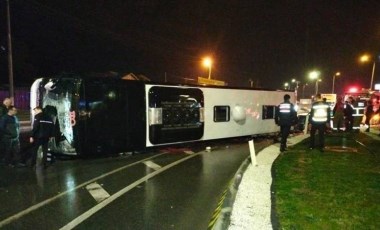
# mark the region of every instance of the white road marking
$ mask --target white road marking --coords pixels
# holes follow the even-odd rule
[[[162,168],[163,167],[157,164],[152,161],[148,160],[150,161],[145,161],[143,162],[146,166],[155,170],[158,170]]]
[[[159,156],[163,155],[166,153],[163,153],[156,155],[136,162],[119,168],[94,178],[68,190],[62,192],[57,195],[47,199],[26,209],[7,218],[0,221],[0,228],[10,223],[19,219],[35,210],[36,210],[48,204],[65,195],[69,193],[85,186],[90,183],[94,182],[98,180],[113,174],[125,169],[146,161],[148,159],[152,159]]]
[[[107,199],[100,203],[96,205],[81,215],[74,219],[66,225],[59,229],[63,230],[67,230],[72,229],[74,228],[100,210],[108,205],[115,200],[140,184],[145,182],[149,179],[185,161],[189,159],[199,155],[203,153],[202,152],[198,152],[198,153],[188,156],[163,167],[162,168],[147,175],[143,177],[124,188],[114,194]]]
[[[96,183],[92,183],[86,186],[86,188],[88,191],[97,202],[99,203],[111,196],[110,195],[102,186],[95,182]]]
[[[184,150],[184,153],[189,154],[194,154],[194,152],[190,150],[186,150],[185,152]]]

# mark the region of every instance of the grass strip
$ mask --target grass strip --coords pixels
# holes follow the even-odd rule
[[[308,150],[308,138],[277,158],[273,165],[273,197],[275,202],[274,206],[280,229],[380,229],[380,152],[380,141],[371,138],[361,133],[334,133],[326,136],[326,151]],[[357,141],[367,146],[359,145]]]

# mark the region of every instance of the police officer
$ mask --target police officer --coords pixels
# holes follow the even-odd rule
[[[321,94],[317,94],[315,97],[316,101],[312,104],[312,106],[310,114],[310,118],[309,118],[311,126],[310,135],[310,149],[313,149],[315,146],[315,135],[317,130],[318,130],[319,142],[319,146],[318,146],[320,151],[323,152],[324,148],[324,135],[327,127],[329,127],[331,116],[330,112],[331,112],[330,106],[325,102],[321,99]]]
[[[296,124],[297,120],[297,114],[294,108],[294,106],[290,101],[290,96],[286,93],[284,96],[284,102],[283,102],[276,107],[275,119],[275,123],[280,126],[281,140],[280,151],[283,152],[285,151],[287,146],[286,146],[288,135],[289,137],[290,130],[292,125]]]
[[[32,166],[35,166],[38,150],[40,146],[42,147],[43,155],[43,165],[45,169],[47,165],[47,161],[48,143],[50,138],[53,137],[54,125],[54,124],[50,116],[46,115],[39,106],[33,109],[33,110],[35,114],[33,124],[32,134],[30,138],[30,143],[34,144],[33,145],[32,150]]]

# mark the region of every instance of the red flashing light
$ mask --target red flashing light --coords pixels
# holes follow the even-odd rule
[[[350,87],[348,90],[349,93],[354,93],[358,92],[358,88],[356,87]]]

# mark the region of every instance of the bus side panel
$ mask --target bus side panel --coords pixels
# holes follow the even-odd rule
[[[282,102],[285,94],[289,94],[294,101],[294,92],[284,91],[257,90],[247,89],[235,89],[211,87],[192,88],[201,90],[203,97],[202,110],[200,114],[203,125],[203,135],[193,140],[209,140],[245,136],[267,134],[279,132],[279,127],[274,123],[275,107]],[[151,137],[159,134],[152,129],[151,125],[147,124],[147,133],[150,133],[147,137],[146,145],[151,146],[167,144],[175,144],[190,141],[185,139],[169,139],[161,142],[157,142]],[[171,91],[170,87],[161,86],[162,93],[166,91]],[[146,92],[149,99],[150,87],[154,89],[154,86],[147,86]],[[153,100],[150,99],[147,111],[151,110],[154,105],[150,105]],[[149,119],[149,115],[147,112],[147,123]],[[165,117],[164,111],[161,117]],[[175,113],[180,116],[181,113]],[[177,88],[185,88],[181,86]]]
[[[244,136],[265,134],[279,132],[279,127],[274,123],[275,107],[282,102],[284,94],[289,94],[293,100],[294,98],[294,92],[263,91],[257,90],[237,89],[207,88],[202,88],[205,98],[204,114],[205,122],[205,131],[203,139],[204,140]],[[224,107],[229,110],[230,118],[225,120],[218,120],[218,108],[222,108]]]

